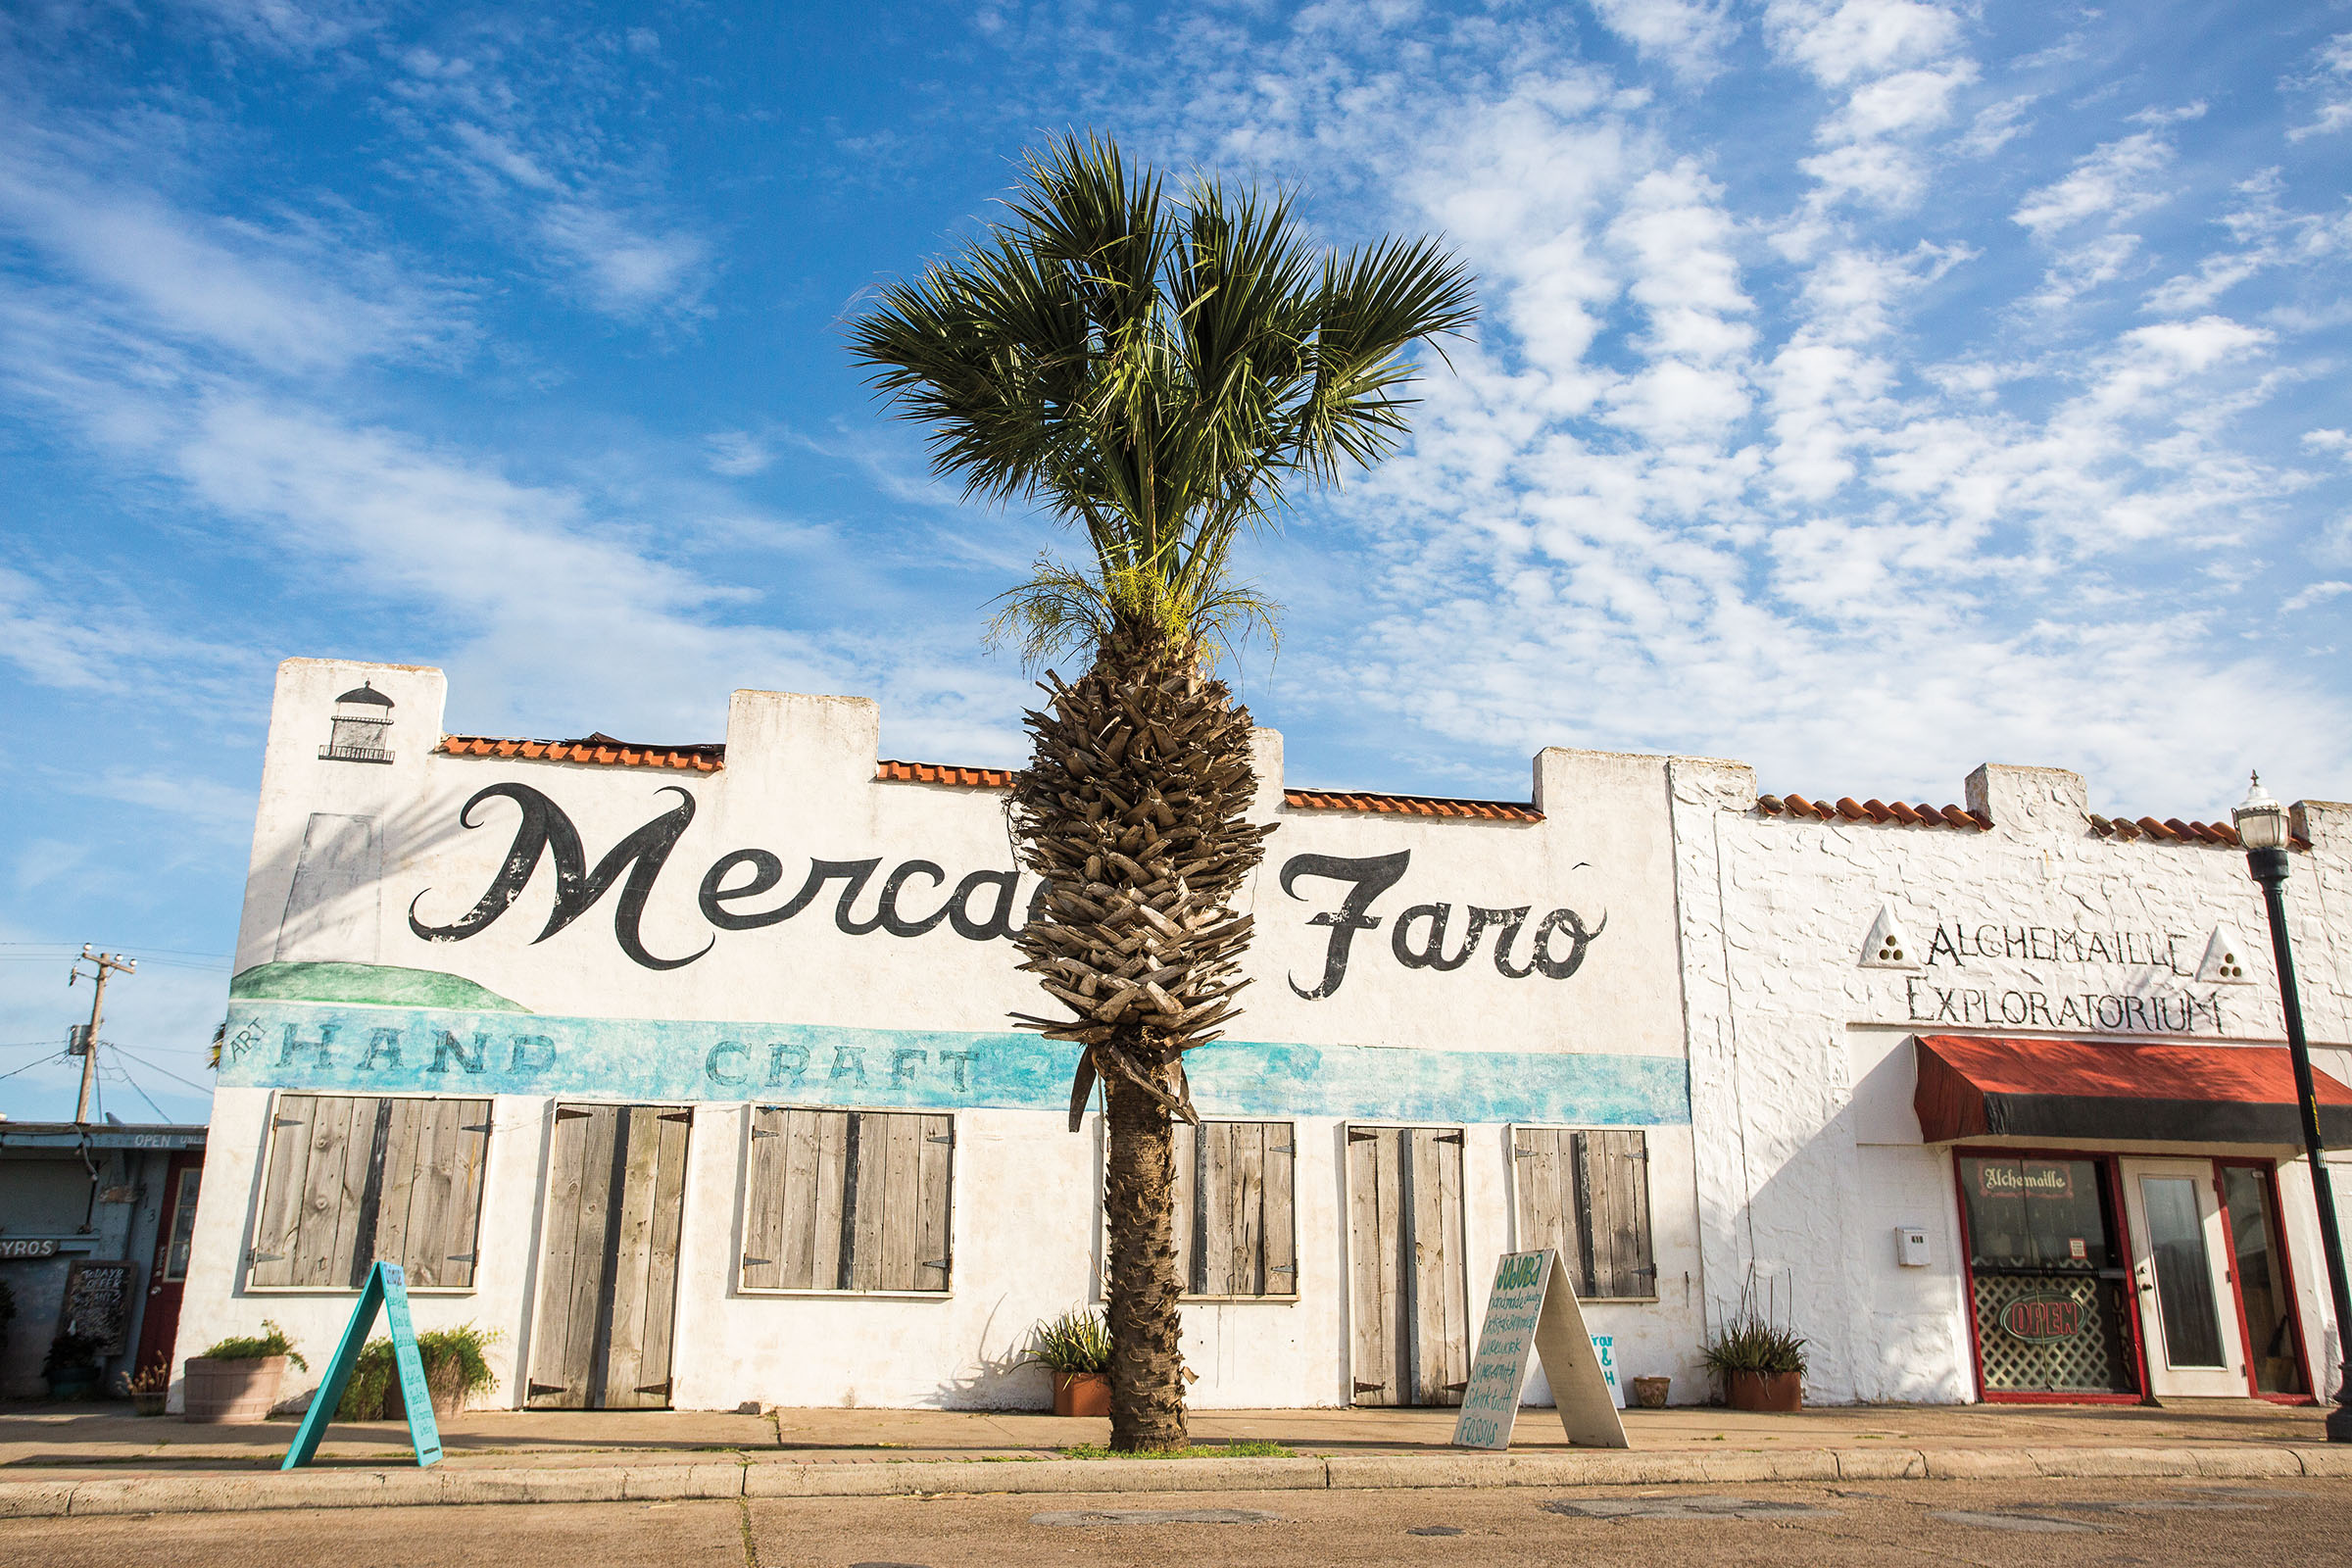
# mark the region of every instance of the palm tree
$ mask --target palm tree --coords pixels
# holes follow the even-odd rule
[[[1092,667],[1072,683],[1045,670],[1046,705],[1024,716],[1035,747],[1010,803],[1021,861],[1051,884],[1040,912],[1015,938],[1027,969],[1067,1015],[1017,1020],[1082,1049],[1070,1099],[1072,1131],[1101,1082],[1108,1132],[1105,1188],[1114,1449],[1164,1449],[1186,1445],[1177,1269],[1172,1244],[1172,1116],[1196,1122],[1181,1059],[1234,1018],[1251,919],[1233,905],[1272,827],[1251,822],[1250,716],[1212,672],[1214,651],[1273,619],[1273,607],[1233,575],[1232,546],[1244,529],[1271,522],[1295,484],[1315,485],[1383,457],[1403,435],[1415,341],[1465,329],[1476,318],[1468,277],[1435,242],[1388,240],[1345,254],[1313,254],[1286,200],[1201,178],[1177,191],[1102,139],[1070,136],[1028,158],[1004,220],[956,258],[888,287],[853,327],[854,353],[904,414],[927,426],[934,471],[962,479],[968,497],[1034,504],[1084,534],[1092,554],[1074,565],[1041,557],[1031,579],[1005,594],[993,635],[1017,637],[1033,668],[1058,653],[1090,654]]]

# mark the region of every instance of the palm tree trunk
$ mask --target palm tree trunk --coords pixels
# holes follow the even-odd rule
[[[1185,1442],[1179,1278],[1173,1250],[1172,1114],[1195,1118],[1180,1063],[1183,1053],[1216,1038],[1235,1012],[1251,919],[1232,906],[1272,826],[1249,820],[1254,790],[1248,711],[1200,667],[1197,651],[1142,632],[1106,636],[1089,672],[1069,686],[1048,671],[1050,703],[1026,716],[1036,741],[1030,767],[1016,781],[1011,811],[1024,864],[1050,883],[1039,909],[1013,938],[1047,993],[1076,1017],[1017,1017],[1024,1025],[1082,1047],[1070,1106],[1074,1133],[1099,1081],[1103,1092],[1108,1148],[1104,1186],[1114,1449],[1177,1447]]]
[[[1112,1448],[1122,1451],[1180,1448],[1188,1442],[1183,1391],[1180,1298],[1182,1283],[1173,1248],[1174,1168],[1171,1118],[1167,1108],[1136,1086],[1114,1076],[1105,1082],[1107,1152],[1104,1202],[1108,1247],[1108,1324],[1114,1348],[1110,1369]],[[1172,1088],[1173,1074],[1160,1069],[1161,1087]]]

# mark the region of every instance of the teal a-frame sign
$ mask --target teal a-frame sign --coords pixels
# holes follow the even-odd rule
[[[443,1452],[411,1316],[403,1268],[398,1264],[378,1260],[372,1266],[339,1347],[282,1462],[280,1470],[290,1470],[311,1463],[349,1383],[380,1305],[384,1312],[417,1466],[437,1464]]]

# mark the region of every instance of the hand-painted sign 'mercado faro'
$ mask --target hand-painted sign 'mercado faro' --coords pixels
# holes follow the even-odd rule
[[[2005,1307],[2000,1316],[2001,1327],[2010,1336],[2025,1343],[2043,1344],[2072,1339],[2082,1328],[2083,1312],[2082,1304],[2071,1297],[2045,1294],[2022,1298]]]

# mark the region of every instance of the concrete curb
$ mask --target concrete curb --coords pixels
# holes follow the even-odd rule
[[[2352,1478],[2352,1449],[2251,1446],[2238,1447],[1823,1448],[1781,1451],[1340,1455],[1325,1458],[838,1462],[744,1461],[537,1468],[324,1469],[286,1473],[207,1473],[0,1482],[0,1518],[474,1504],[1004,1494],[1121,1494],[1663,1485],[1734,1485],[1765,1482],[2038,1479],[2222,1479]]]

